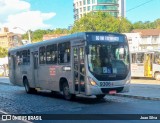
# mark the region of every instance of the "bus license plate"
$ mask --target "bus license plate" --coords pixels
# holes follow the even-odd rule
[[[109,94],[116,94],[117,93],[116,90],[111,90],[113,91],[109,91]]]

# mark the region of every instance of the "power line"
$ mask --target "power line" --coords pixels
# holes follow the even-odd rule
[[[131,11],[135,9],[144,5],[153,1],[154,0],[148,0],[150,1],[146,1],[146,2],[134,7],[126,11],[127,12]]]

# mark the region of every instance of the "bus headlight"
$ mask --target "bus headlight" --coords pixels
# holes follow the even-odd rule
[[[91,85],[94,86],[98,84],[92,79],[92,78],[88,77],[88,79]]]
[[[130,84],[130,80],[127,80],[126,84]]]

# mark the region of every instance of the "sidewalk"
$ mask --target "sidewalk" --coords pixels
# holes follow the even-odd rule
[[[132,79],[130,88],[130,92],[126,93],[119,93],[115,95],[118,96],[128,97],[140,99],[153,100],[160,100],[160,81],[158,81],[150,79]]]
[[[158,81],[150,79],[132,79],[130,88],[130,92],[126,93],[119,93],[114,96],[118,96],[127,97],[140,99],[153,100],[159,100],[160,102],[160,81]],[[0,84],[11,84],[8,77],[0,77]]]

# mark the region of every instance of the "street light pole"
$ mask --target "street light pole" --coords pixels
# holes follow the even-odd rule
[[[30,30],[26,31],[28,32],[28,35],[29,43],[31,43],[31,37]]]
[[[22,30],[23,31],[28,34],[28,42],[30,45],[31,41],[31,37],[30,30],[27,31],[19,27],[15,27],[12,29],[17,29],[18,28]]]

